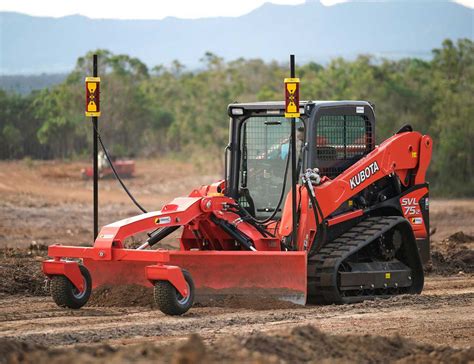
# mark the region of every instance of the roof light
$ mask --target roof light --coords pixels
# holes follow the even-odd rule
[[[244,114],[244,110],[241,108],[232,108],[231,112],[233,116],[234,115],[242,115]]]
[[[273,109],[271,110],[267,110],[267,114],[276,114],[274,115],[282,114],[282,112],[281,111],[277,109],[278,110]]]

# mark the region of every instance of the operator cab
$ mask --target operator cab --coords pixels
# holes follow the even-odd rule
[[[285,102],[258,102],[256,103],[236,103],[228,105],[228,113],[230,117],[230,139],[226,154],[226,175],[227,195],[234,198],[256,219],[266,219],[273,216],[277,220],[281,215],[285,197],[291,187],[291,160],[290,152],[291,120],[284,117]],[[370,103],[363,101],[300,101],[300,118],[296,119],[296,136],[297,170],[298,176],[308,168],[319,168],[321,175],[333,179],[375,148],[375,122],[374,109]]]

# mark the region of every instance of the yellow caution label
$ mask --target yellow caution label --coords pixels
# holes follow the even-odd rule
[[[300,81],[299,78],[284,78],[285,88],[285,118],[293,118],[300,117],[299,108],[299,85]]]
[[[85,115],[90,117],[91,116],[96,116],[96,117],[100,116],[100,77],[86,77],[85,81],[86,85],[86,106]]]
[[[411,153],[412,158],[417,158],[417,152],[415,151]]]
[[[385,279],[390,279],[391,277],[391,273],[385,273]]]

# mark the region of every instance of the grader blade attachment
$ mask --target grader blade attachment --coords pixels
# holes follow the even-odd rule
[[[158,264],[165,264],[169,266],[176,266],[188,271],[194,281],[196,300],[204,300],[225,295],[238,296],[252,295],[253,296],[275,298],[303,305],[306,303],[307,280],[307,258],[305,252],[271,252],[217,251],[169,251],[169,261]],[[151,287],[152,283],[146,275],[146,267],[156,265],[158,260],[153,259],[154,253],[160,251],[141,251],[142,259],[138,261],[130,260],[117,260],[105,261],[83,258],[83,263],[87,268],[92,276],[93,288],[105,285],[121,285],[134,284]],[[150,260],[146,260],[146,256],[150,256]]]

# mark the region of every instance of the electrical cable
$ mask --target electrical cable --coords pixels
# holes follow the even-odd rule
[[[319,252],[325,242],[327,233],[326,228],[324,216],[318,202],[316,198],[313,194],[315,189],[312,190],[312,186],[309,179],[305,178],[304,184],[308,191],[308,194],[311,202],[317,228],[317,232],[313,240],[310,251],[310,255]],[[320,223],[319,217],[320,213],[322,221]],[[322,232],[322,238],[320,238],[320,232]]]
[[[273,213],[267,218],[263,220],[260,220],[255,218],[249,213],[244,209],[245,212],[250,219],[259,224],[263,225],[271,221],[275,217],[279,210],[285,193],[286,184],[288,172],[288,168],[289,166],[291,145],[289,145],[286,163],[284,176],[281,194],[279,200],[279,201]]]
[[[124,190],[132,201],[137,207],[139,209],[144,213],[147,213],[147,210],[146,210],[141,206],[128,189],[125,185],[122,180],[119,176],[115,168],[106,148],[103,142],[100,134],[96,127],[94,125],[94,128],[97,134],[99,142],[111,167],[112,170],[116,178],[119,182]]]

